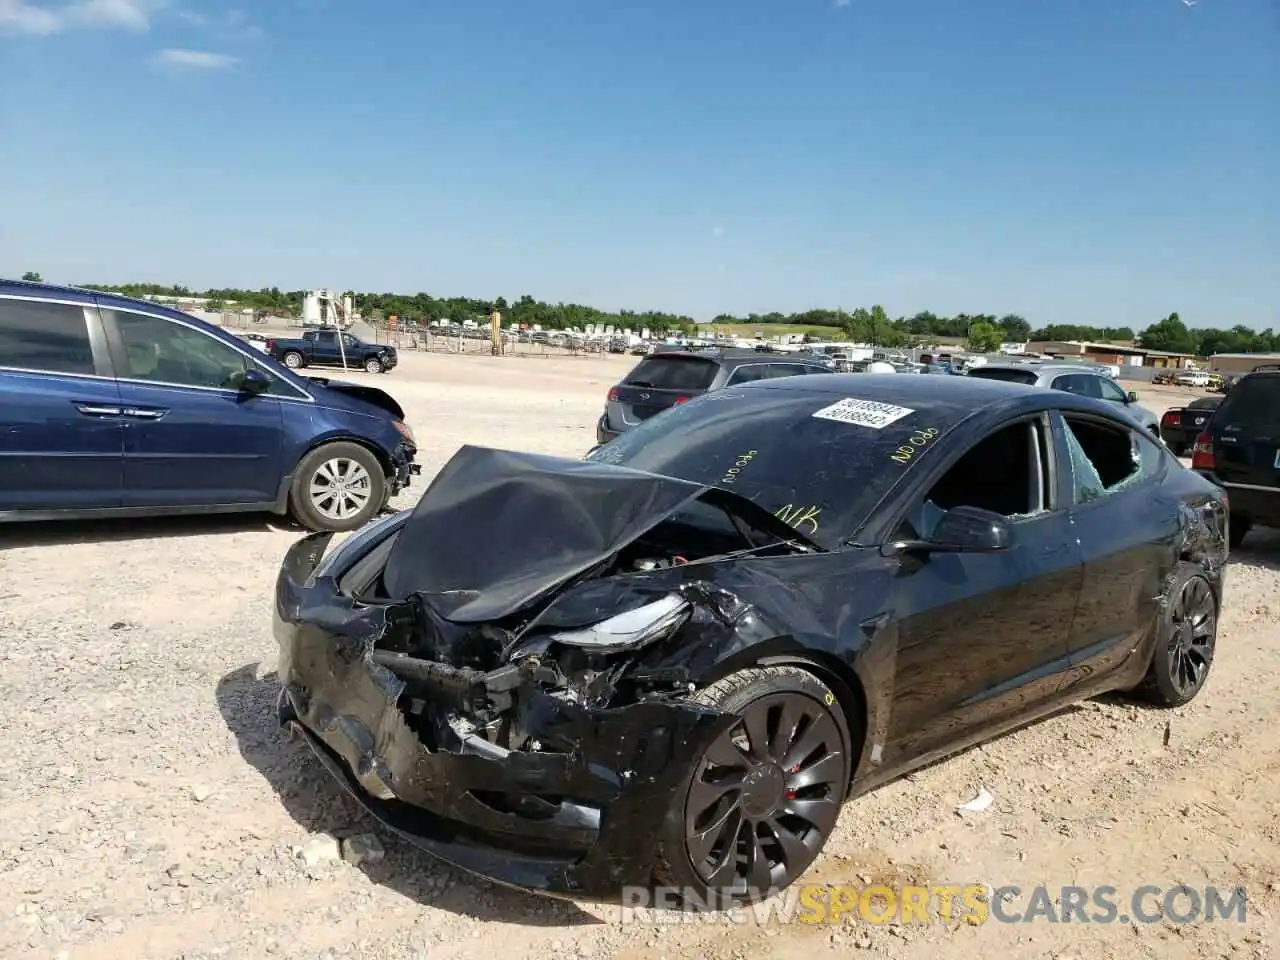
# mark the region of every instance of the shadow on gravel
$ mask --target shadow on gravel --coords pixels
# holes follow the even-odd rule
[[[1231,551],[1228,567],[1228,577],[1230,577],[1230,567],[1237,564],[1252,566],[1272,571],[1280,570],[1280,531],[1254,528],[1246,537],[1240,546]]]
[[[482,920],[544,927],[579,926],[603,922],[571,902],[532,894],[500,886],[453,869],[382,827],[347,795],[343,787],[332,780],[305,744],[291,741],[278,725],[275,708],[279,687],[275,672],[258,679],[258,664],[248,664],[222,677],[216,689],[217,706],[227,726],[235,736],[242,757],[266,779],[291,817],[309,833],[326,833],[339,838],[374,832],[383,843],[387,853],[384,861],[356,866],[372,880],[422,904]]]
[[[138,518],[99,520],[63,520],[46,523],[17,523],[0,525],[0,549],[33,546],[52,546],[84,543],[173,539],[224,534],[263,532],[306,532],[286,517],[268,513],[258,514],[233,514],[154,518]]]

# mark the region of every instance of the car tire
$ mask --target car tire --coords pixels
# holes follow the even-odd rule
[[[1174,455],[1180,458],[1186,455],[1187,445],[1184,443],[1174,443],[1172,444],[1168,444],[1169,448]]]
[[[811,672],[793,665],[742,669],[690,696],[691,702],[740,718],[695,760],[676,791],[659,836],[652,880],[691,908],[722,909],[737,903],[763,899],[795,882],[819,855],[835,826],[851,780],[854,763],[851,733],[841,704],[831,689]],[[738,766],[751,785],[727,790],[704,779],[710,769],[725,770]],[[763,855],[767,868],[757,873],[737,864],[737,848],[749,850],[747,859]],[[781,735],[784,739],[775,746],[752,744],[748,731],[763,732],[770,741]],[[785,830],[787,843],[759,844],[761,832],[777,837]],[[741,745],[770,755],[761,763],[751,759]],[[801,736],[785,736],[783,724],[790,716]]]
[[[1177,707],[1189,702],[1199,694],[1211,670],[1216,645],[1219,605],[1208,580],[1198,565],[1186,563],[1179,566],[1171,579],[1159,612],[1150,662],[1145,677],[1135,692],[1143,699],[1161,707]]]
[[[1229,516],[1228,523],[1229,529],[1228,542],[1231,549],[1238,548],[1252,527],[1251,521],[1243,516]]]
[[[357,443],[341,441],[323,445],[309,452],[299,463],[292,482],[290,497],[291,513],[300,524],[314,531],[342,532],[356,529],[371,520],[383,510],[387,501],[388,486],[384,469],[372,452]]]
[[[305,359],[302,354],[296,351],[291,351],[284,354],[282,361],[287,368],[292,369],[299,369],[305,366]]]
[[[381,362],[378,358],[370,358],[365,361],[364,368],[367,373],[372,374],[378,374],[383,372],[383,366]]]

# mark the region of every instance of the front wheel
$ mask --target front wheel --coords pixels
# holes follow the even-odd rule
[[[320,447],[310,452],[300,462],[292,483],[290,500],[293,514],[302,525],[312,530],[339,532],[356,529],[372,519],[383,507],[387,499],[387,482],[382,466],[369,450],[355,443],[335,442]]]
[[[376,374],[383,372],[383,366],[380,360],[376,358],[368,358],[364,364],[364,368],[367,373]]]
[[[852,774],[851,735],[841,706],[832,691],[812,673],[794,666],[743,669],[694,694],[692,701],[736,716],[738,721],[707,748],[690,769],[667,815],[659,840],[654,882],[711,909],[763,899],[795,882],[820,854],[836,825]]]
[[[1151,661],[1146,675],[1137,692],[1145,699],[1159,706],[1176,707],[1190,702],[1202,689],[1212,665],[1216,644],[1218,608],[1211,586],[1198,567],[1189,564],[1180,567],[1171,584],[1159,616]]]

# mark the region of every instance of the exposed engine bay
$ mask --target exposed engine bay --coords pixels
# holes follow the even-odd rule
[[[685,644],[680,631],[692,621],[702,631],[731,632],[752,616],[752,608],[698,576],[701,566],[747,556],[778,556],[813,552],[815,548],[799,539],[780,539],[778,529],[763,530],[723,508],[696,500],[614,554],[567,582],[552,598],[494,622],[458,624],[438,615],[426,595],[393,602],[381,571],[365,584],[349,579],[342,585],[358,602],[390,606],[387,629],[370,654],[372,662],[388,670],[404,684],[397,705],[427,750],[454,749],[476,737],[501,750],[571,752],[574,744],[542,742],[525,731],[537,719],[527,716],[520,690],[535,689],[565,703],[596,709],[691,693],[689,682],[668,671],[648,669],[661,664],[665,650]],[[394,546],[387,543],[374,551],[385,556]]]

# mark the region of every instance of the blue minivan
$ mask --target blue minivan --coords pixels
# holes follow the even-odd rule
[[[74,288],[0,280],[0,521],[266,511],[289,515],[313,530],[344,531],[359,527],[380,512],[420,469],[415,463],[416,443],[399,404],[381,389],[295,374],[239,338],[187,314],[155,303]]]

